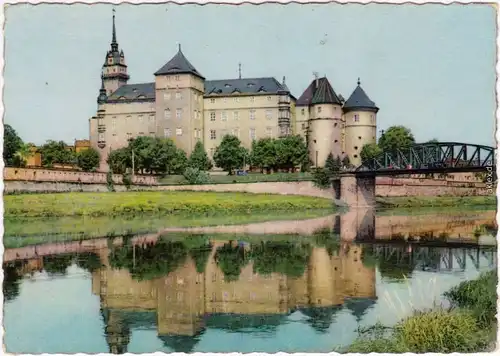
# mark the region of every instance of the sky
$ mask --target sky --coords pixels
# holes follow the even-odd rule
[[[336,92],[347,99],[356,86],[357,77],[361,77],[361,85],[380,109],[378,116],[378,130],[402,124],[411,129],[418,143],[434,138],[447,141],[494,145],[495,114],[496,14],[491,5],[380,5],[334,4],[312,5],[291,4],[239,5],[122,5],[115,6],[118,44],[124,51],[131,83],[154,82],[153,73],[175,55],[179,43],[190,62],[208,79],[229,79],[238,77],[238,62],[242,64],[242,77],[272,76],[281,81],[283,75],[293,95],[298,98],[313,78],[313,72],[327,76]],[[4,89],[5,123],[12,125],[24,141],[41,144],[50,139],[67,141],[88,138],[88,119],[96,114],[101,68],[111,41],[112,4],[85,5],[39,5],[17,4],[6,8]]]

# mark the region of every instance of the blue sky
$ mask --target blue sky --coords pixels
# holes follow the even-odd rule
[[[177,43],[182,43],[183,52],[195,67],[208,79],[237,78],[239,61],[244,77],[273,76],[280,80],[284,75],[293,94],[298,97],[311,81],[315,72],[328,77],[335,90],[347,99],[355,87],[357,78],[361,77],[362,87],[380,108],[378,124],[380,130],[396,124],[410,127],[418,141],[435,139],[494,145],[496,40],[495,9],[488,5],[462,5],[442,6],[329,4],[323,5],[245,5],[239,6],[209,5],[205,6],[164,4],[160,5],[116,5],[118,43],[125,53],[132,83],[153,82],[153,74],[177,52]],[[111,40],[112,5],[12,5],[6,9],[5,104],[5,123],[12,125],[24,140],[40,144],[49,139],[72,141],[76,138],[88,138],[88,118],[95,115],[101,68]]]

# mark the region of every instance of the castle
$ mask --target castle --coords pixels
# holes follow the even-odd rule
[[[101,76],[101,86],[97,100],[97,114],[89,119],[89,133],[91,145],[101,153],[100,171],[107,171],[107,157],[112,150],[127,146],[130,140],[139,136],[168,137],[189,155],[198,141],[202,142],[210,158],[225,135],[230,134],[237,136],[244,147],[250,148],[253,140],[268,137],[283,137],[289,135],[301,135],[308,143],[310,159],[314,166],[322,166],[329,153],[342,158],[347,155],[354,165],[360,164],[360,151],[365,144],[376,143],[376,116],[379,109],[369,98],[361,87],[358,78],[358,85],[347,101],[337,95],[326,77],[314,79],[298,99],[293,96],[285,83],[285,78],[280,82],[273,77],[253,78],[241,78],[241,71],[238,79],[208,80],[186,59],[180,45],[175,56],[154,73],[155,81],[150,83],[129,84],[129,76],[124,53],[119,47],[116,34],[115,17],[113,13],[111,47],[106,54]]]

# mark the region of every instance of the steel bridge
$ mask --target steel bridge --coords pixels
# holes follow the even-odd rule
[[[436,271],[464,271],[470,262],[477,271],[494,268],[497,266],[497,252],[495,247],[487,248],[446,248],[424,247],[412,246],[411,248],[399,246],[381,245],[373,245],[371,251],[374,257],[380,260],[390,261],[399,265],[413,265],[415,270],[435,272]]]
[[[389,175],[412,174],[435,173],[481,172],[491,171],[495,173],[496,161],[496,150],[494,147],[456,142],[439,142],[435,143],[428,143],[416,144],[405,150],[396,150],[392,152],[384,152],[378,157],[365,161],[362,165],[355,169],[356,175]]]

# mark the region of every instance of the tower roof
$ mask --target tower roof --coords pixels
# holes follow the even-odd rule
[[[171,59],[162,67],[158,71],[154,73],[155,76],[159,75],[180,74],[191,74],[196,76],[202,79],[205,79],[195,68],[182,53],[181,47],[179,44],[179,48],[177,54]]]
[[[375,104],[367,95],[360,85],[360,79],[358,78],[357,86],[349,98],[345,103],[343,107],[344,112],[355,111],[365,111],[378,112],[379,108]]]
[[[326,77],[314,79],[299,98],[296,105],[299,106],[308,106],[318,104],[332,104],[341,105],[341,101],[333,89],[330,83]]]

